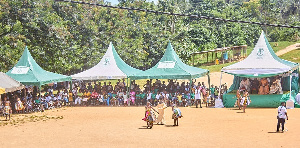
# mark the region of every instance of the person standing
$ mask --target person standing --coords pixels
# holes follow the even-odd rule
[[[282,132],[284,132],[284,128],[285,120],[286,118],[288,121],[287,110],[285,106],[285,102],[281,102],[281,106],[278,107],[278,113],[277,117],[278,121],[277,126],[277,131],[275,132],[279,132],[279,129],[281,123],[282,128]]]
[[[198,108],[198,102],[200,104],[200,108],[202,108],[201,103],[201,86],[197,86],[195,90],[195,100],[196,108]]]
[[[165,103],[163,101],[163,97],[160,97],[159,100],[160,100],[157,106],[159,114],[158,113],[157,124],[159,124],[164,125],[165,123],[164,109],[168,108],[167,107]]]
[[[299,92],[296,96],[296,101],[299,105],[300,103],[300,90]]]

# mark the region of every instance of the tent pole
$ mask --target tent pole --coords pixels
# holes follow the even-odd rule
[[[188,103],[187,103],[190,107],[191,105],[191,93],[192,95],[191,91],[192,93],[191,87],[192,89],[192,80],[194,79],[190,79],[189,88],[189,92],[190,96],[189,94],[190,98],[188,99]]]
[[[41,98],[41,85],[39,85],[39,95]]]
[[[126,83],[127,91],[127,96],[129,94],[128,81],[129,78],[127,76],[127,85]]]
[[[222,71],[221,73],[220,80],[219,93],[219,99],[221,99],[221,89],[222,77]]]
[[[290,72],[290,99],[291,101],[291,97],[292,85],[291,87],[292,83],[292,76]]]
[[[130,78],[129,84],[129,88],[127,89],[129,89],[128,94],[128,106],[130,106],[130,100],[131,102],[130,98],[131,86],[132,81],[131,80]]]
[[[25,99],[27,95],[26,92],[27,94],[26,90],[26,86],[24,89],[24,97]],[[27,100],[28,99],[26,99],[26,100]]]
[[[210,88],[210,76],[209,71],[207,75],[208,77],[208,88]]]

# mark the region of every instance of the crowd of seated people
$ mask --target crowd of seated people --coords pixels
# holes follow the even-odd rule
[[[249,79],[247,78],[243,78],[240,83],[239,90],[246,90],[252,94],[266,95],[269,94],[283,94],[283,92],[281,84],[282,84],[281,79],[279,76],[274,76],[276,77],[264,78],[253,78]]]
[[[91,105],[99,105],[122,106],[135,106],[146,105],[146,102],[150,102],[152,105],[156,106],[160,98],[163,98],[166,104],[171,105],[175,103],[180,106],[189,106],[194,102],[195,90],[198,85],[201,88],[202,98],[205,99],[204,103],[207,103],[208,97],[214,98],[218,96],[218,87],[208,88],[202,83],[198,82],[197,86],[193,81],[191,85],[187,82],[182,82],[180,83],[173,80],[168,80],[168,84],[164,81],[156,80],[153,84],[151,80],[147,80],[146,83],[142,87],[142,88],[133,81],[131,83],[128,88],[123,78],[123,81],[119,80],[118,81],[115,86],[112,86],[111,82],[106,83],[94,82],[94,86],[91,82],[86,85],[85,83],[75,85],[72,92],[75,99],[75,105],[82,105],[86,106]]]
[[[60,89],[54,90],[50,87],[44,89],[43,94],[38,94],[37,91],[28,90],[28,88],[18,91],[1,95],[0,104],[0,114],[5,114],[9,108],[9,113],[28,113],[36,111],[42,111],[50,109],[57,108],[64,106],[93,106],[97,105],[114,106],[137,106],[146,105],[148,101],[154,106],[156,106],[162,97],[164,101],[168,106],[175,104],[179,106],[192,106],[195,102],[195,90],[197,89],[201,90],[201,95],[202,103],[208,104],[211,101],[218,97],[219,89],[217,86],[206,87],[204,83],[194,81],[191,85],[189,82],[179,82],[172,80],[168,80],[168,82],[156,80],[152,84],[152,80],[147,80],[146,84],[141,87],[133,81],[131,81],[129,86],[127,86],[124,79],[119,81],[113,86],[111,82],[106,83],[106,82],[97,81],[85,83],[84,82],[76,83],[72,86],[72,90],[64,89]],[[221,94],[223,91],[226,87],[223,84]]]

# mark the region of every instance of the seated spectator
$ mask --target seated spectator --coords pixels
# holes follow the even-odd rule
[[[264,95],[269,94],[269,83],[267,79],[268,78],[262,78],[260,81],[259,93],[257,94]]]
[[[254,79],[250,81],[251,85],[250,87],[251,91],[251,93],[252,95],[254,90],[255,90],[257,94],[259,90],[259,82],[256,77],[255,79],[254,77]]]
[[[94,89],[91,95],[91,104],[95,105],[96,102],[99,96],[99,95],[96,90],[97,89]]]
[[[68,100],[70,105],[73,106],[73,95],[74,97],[72,90],[69,90],[68,96]]]
[[[90,98],[91,94],[91,93],[86,90],[84,90],[82,103],[84,104],[82,105],[88,105],[88,102]]]
[[[67,105],[69,102],[68,97],[68,93],[66,89],[65,88],[63,95],[62,93],[64,105]]]
[[[281,79],[277,77],[276,77],[275,81],[273,83],[270,88],[270,94],[276,94],[274,93],[279,94],[283,94],[281,83]]]
[[[17,102],[15,104],[15,108],[17,113],[21,113],[22,112],[23,114],[24,109],[25,109],[22,102],[21,102],[20,98],[17,98]]]
[[[81,105],[83,94],[82,90],[79,90],[79,94],[78,92],[76,99],[75,100],[75,105]]]

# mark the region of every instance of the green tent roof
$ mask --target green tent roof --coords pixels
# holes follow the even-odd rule
[[[56,82],[71,81],[71,77],[46,71],[47,70],[42,69],[36,62],[31,55],[26,46],[22,56],[21,57],[16,65],[10,70],[5,74],[9,75],[12,78],[20,82],[25,85],[29,85],[40,86],[54,82]]]
[[[145,71],[140,72],[129,78],[134,79],[192,79],[200,77],[208,74],[209,72],[208,70],[190,66],[183,63],[174,50],[170,42],[169,42],[166,50],[164,55],[158,63],[153,67]]]

